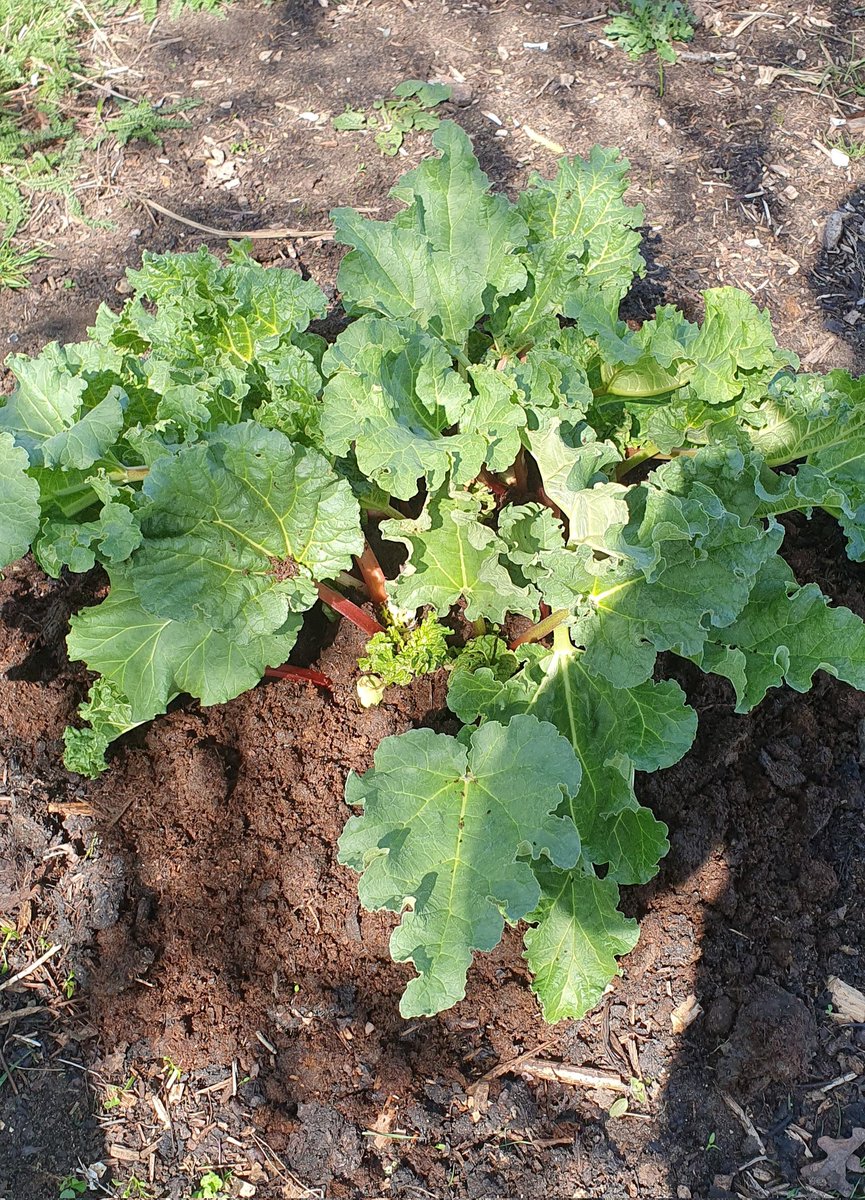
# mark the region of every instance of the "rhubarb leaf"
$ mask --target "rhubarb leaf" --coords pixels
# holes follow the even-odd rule
[[[111,742],[138,724],[133,718],[131,705],[109,678],[98,677],[89,690],[87,701],[79,705],[78,716],[86,724],[81,728],[69,726],[64,732],[64,763],[68,770],[93,779],[108,767],[104,756]]]
[[[593,147],[588,159],[574,158],[561,160],[554,180],[546,180],[534,173],[517,206],[529,229],[529,244],[524,259],[530,281],[525,290],[499,309],[492,327],[500,350],[530,346],[550,313],[576,316],[590,297],[597,297],[612,314],[643,265],[639,251],[642,208],[625,206],[622,198],[627,187],[628,161],[620,158],[617,151]]]
[[[324,357],[323,366],[327,373],[334,372],[325,389],[322,419],[325,446],[333,455],[344,456],[353,444],[359,469],[395,498],[409,499],[417,493],[419,480],[425,480],[430,491],[438,490],[451,473],[455,484],[466,484],[478,473],[487,452],[487,431],[471,430],[445,437],[445,429],[456,424],[471,401],[470,389],[453,368],[452,357],[441,342],[421,332],[404,332],[398,325],[375,317],[364,317],[353,324]],[[508,413],[501,412],[502,436]]]
[[[200,621],[175,621],[146,612],[132,586],[127,568],[113,574],[110,594],[100,604],[84,609],[71,619],[67,644],[71,661],[84,661],[90,670],[100,673],[130,705],[129,720],[137,724],[165,711],[172,698],[186,692],[207,705],[223,703],[257,684],[267,667],[284,663],[296,639],[302,617],[292,614],[282,629],[267,637],[249,639],[242,643]]]
[[[627,500],[633,518],[614,548],[624,555],[599,575],[573,627],[576,642],[585,647],[587,664],[619,687],[631,687],[651,676],[657,651],[672,650],[689,657],[700,653],[711,627],[723,627],[734,621],[746,603],[757,572],[778,550],[784,532],[777,523],[744,522],[728,511],[711,490],[697,483],[688,497],[680,497],[651,484],[629,488]]]
[[[792,571],[779,556],[769,560],[756,578],[749,601],[735,622],[713,632],[702,653],[693,657],[704,670],[727,676],[733,683],[737,693],[737,712],[748,712],[759,703],[770,689],[785,682],[797,692],[809,691],[816,670],[823,670],[861,690],[865,690],[865,622],[847,608],[832,606],[816,584],[798,586]]]
[[[608,865],[610,876],[623,883],[642,883],[651,878],[667,848],[664,826],[637,802],[633,787],[633,770],[653,771],[676,763],[690,748],[696,731],[696,713],[685,704],[682,690],[674,681],[646,681],[630,689],[619,689],[587,667],[586,656],[556,634],[560,648],[550,652],[538,647],[526,647],[523,652],[528,661],[521,671],[500,683],[485,666],[471,672],[457,665],[449,682],[448,705],[468,725],[479,718],[505,721],[518,713],[530,713],[554,725],[573,745],[582,765],[581,789],[563,808],[580,831],[585,856],[595,863]]]
[[[29,460],[25,448],[15,445],[13,438],[9,433],[0,432],[0,567],[22,557],[27,551],[39,528],[39,484],[27,474]]]
[[[363,551],[358,505],[347,482],[338,478],[318,451],[293,445],[280,433],[249,422],[225,428],[155,464],[143,487],[147,501],[139,512],[144,541],[132,559],[131,579],[145,609],[156,616],[181,620],[200,620],[244,643],[272,634],[284,625],[290,613],[308,609],[316,599],[315,583],[351,566],[352,556]]]
[[[16,379],[16,387],[0,410],[0,432],[6,431],[14,435],[16,443],[27,451],[32,463],[41,464],[41,447],[46,440],[70,428],[78,419],[88,381],[74,375],[67,361],[65,351],[55,343],[51,343],[34,359],[21,355],[11,355],[6,362]]]
[[[407,208],[397,216],[395,223],[424,235],[434,249],[446,252],[455,259],[463,262],[489,287],[491,295],[506,296],[523,287],[526,281],[526,271],[515,251],[525,243],[529,230],[517,210],[503,194],[490,194],[490,181],[479,167],[467,134],[453,121],[444,121],[434,133],[431,142],[442,155],[425,159],[417,168],[405,174],[391,192],[392,197],[406,204]]]
[[[532,989],[538,997],[546,1020],[551,1023],[567,1018],[580,1018],[597,1005],[610,981],[618,972],[617,956],[629,953],[637,943],[639,932],[637,922],[618,912],[619,889],[611,878],[600,879],[591,871],[557,869],[541,861],[535,864],[535,873],[541,888],[541,899],[535,911],[526,919],[537,924],[525,932],[526,958],[533,975]]]
[[[389,591],[399,608],[413,610],[429,604],[438,612],[444,612],[462,598],[466,601],[466,616],[470,621],[485,617],[501,624],[507,612],[534,615],[537,605],[535,596],[513,582],[501,558],[507,545],[494,531],[480,522],[480,501],[473,496],[464,493],[452,498],[439,496],[430,500],[418,520],[382,522],[381,532],[387,539],[403,543],[409,549],[409,559],[403,566],[397,580],[389,585]]]
[[[636,925],[615,912],[619,883],[643,883],[653,876],[668,847],[665,827],[634,796],[634,769],[650,771],[671,765],[690,749],[696,730],[696,713],[685,704],[681,688],[674,681],[645,682],[629,690],[616,688],[586,667],[586,655],[574,648],[560,627],[553,652],[531,645],[519,650],[526,663],[518,673],[499,679],[489,667],[458,659],[449,684],[448,705],[464,723],[490,719],[504,723],[526,712],[554,725],[574,748],[582,768],[580,789],[563,800],[558,813],[571,818],[581,834],[582,858],[580,867],[569,871],[542,862],[534,865],[543,893],[537,911],[527,919],[538,923],[525,937],[528,959],[536,978],[533,986],[549,1020],[583,1016],[599,999],[616,970],[615,955],[628,952],[636,942]],[[592,863],[606,867],[603,881],[590,870]]]
[[[363,814],[350,819],[340,839],[340,861],[362,873],[358,891],[364,907],[404,913],[391,939],[391,952],[396,962],[412,961],[419,973],[406,987],[399,1010],[406,1017],[435,1014],[462,999],[473,950],[491,950],[500,940],[506,919],[511,924],[530,913],[540,901],[540,888],[529,861],[545,856],[560,867],[574,866],[579,855],[579,839],[571,820],[554,815],[564,796],[579,787],[580,767],[570,746],[551,725],[520,715],[505,727],[491,721],[472,734],[466,746],[451,737],[423,729],[384,739],[375,752],[374,767],[362,777],[350,776],[345,793],[349,804],[364,806]]]
[[[441,158],[428,160],[402,179],[392,194],[408,205],[392,222],[368,220],[350,209],[335,209],[332,214],[337,240],[352,247],[341,263],[337,282],[348,310],[356,312],[377,312],[392,319],[408,319],[452,344],[462,345],[475,321],[485,312],[489,296],[509,293],[525,283],[525,268],[514,251],[525,241],[526,225],[505,197],[489,195],[487,179],[479,169],[466,135],[451,122],[443,122],[433,135],[434,146],[442,151]]]
[[[115,564],[126,560],[140,544],[142,537],[140,527],[134,515],[126,505],[110,500],[103,507],[97,519],[90,521],[59,520],[51,518],[45,521],[33,548],[35,557],[47,574],[58,579],[64,566],[77,574],[91,569],[99,561],[106,564]]]

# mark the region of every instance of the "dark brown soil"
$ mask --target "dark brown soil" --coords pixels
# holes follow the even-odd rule
[[[865,1122],[865,1029],[835,1024],[827,1012],[829,975],[865,988],[861,935],[865,918],[865,697],[822,676],[806,697],[779,689],[750,717],[735,716],[727,687],[672,659],[668,664],[701,714],[695,751],[677,768],[639,781],[640,796],[670,825],[671,852],[657,880],[624,896],[643,935],[602,1007],[586,1020],[545,1028],[530,993],[516,933],[474,965],[466,1001],[432,1021],[403,1022],[396,1008],[408,971],[388,958],[389,917],[359,911],[355,878],[334,861],[346,771],[366,769],[378,740],[418,723],[447,728],[442,680],[425,680],[361,714],[352,696],[359,640],[344,622],[316,662],[336,684],[333,696],[290,681],[270,681],[228,705],[206,711],[188,703],[125,739],[108,774],[91,786],[61,770],[62,731],[86,689],[87,675],[63,656],[67,616],[92,597],[99,580],[49,581],[25,560],[0,583],[0,909],[23,936],[7,948],[11,968],[24,967],[55,941],[63,950],[23,983],[0,994],[0,1006],[46,1005],[51,1010],[0,1025],[3,1054],[18,1088],[0,1087],[0,1194],[8,1200],[55,1200],[64,1175],[101,1160],[124,1186],[134,1174],[158,1196],[186,1200],[208,1166],[229,1168],[263,1197],[693,1197],[788,1194],[819,1136],[845,1137]],[[827,330],[810,284],[826,218],[855,182],[810,144],[823,138],[832,103],[778,83],[755,91],[755,65],[820,66],[822,27],[800,22],[780,33],[799,6],[781,3],[737,40],[738,64],[679,63],[660,102],[652,69],[602,45],[592,6],[415,3],[293,3],[263,8],[240,4],[224,22],[202,16],[159,27],[148,44],[135,24],[111,31],[117,53],[137,61],[128,85],[150,95],[205,97],[188,132],[168,135],[165,154],[147,148],[89,162],[99,200],[87,209],[115,227],[50,231],[58,251],[33,290],[0,297],[3,340],[20,349],[81,336],[99,301],[121,302],[123,267],[139,262],[141,249],[194,248],[199,236],[143,211],[132,195],[145,195],[208,224],[239,229],[286,222],[319,229],[334,203],[388,207],[387,187],[429,144],[410,137],[405,160],[382,159],[369,140],[299,116],[364,105],[403,78],[460,71],[473,91],[473,104],[455,110],[497,185],[518,188],[530,167],[550,171],[554,157],[514,126],[514,118],[577,152],[598,141],[623,145],[632,160],[633,198],[645,204],[651,273],[629,302],[636,318],[664,298],[695,312],[702,286],[743,284],[770,306],[781,340],[823,367],[852,364],[855,349]],[[791,523],[785,550],[800,580],[816,579],[833,599],[865,615],[865,568],[848,562],[833,522]],[[484,1073],[537,1046],[542,1057],[644,1079],[647,1098],[619,1120],[607,1114],[615,1095],[521,1078],[518,1067],[474,1089]],[[287,259],[332,287],[339,253],[325,242],[256,242],[264,260]],[[684,1032],[674,1033],[670,1014],[691,995],[704,1011]],[[211,166],[214,145],[236,164],[227,191]],[[732,5],[714,5],[728,31],[743,17]],[[702,28],[693,49],[728,48]],[[846,30],[847,8],[832,12],[836,37]],[[546,39],[549,52],[522,49]]]

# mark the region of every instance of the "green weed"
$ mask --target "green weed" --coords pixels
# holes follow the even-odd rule
[[[362,110],[347,107],[343,113],[333,119],[333,127],[339,131],[377,130],[374,141],[384,155],[395,156],[403,144],[406,133],[415,130],[434,130],[440,125],[440,118],[431,110],[451,97],[451,88],[445,85],[424,83],[417,80],[408,80],[393,88],[393,98],[377,99],[373,104],[373,112],[368,114]]]
[[[132,1175],[125,1185],[118,1183],[117,1187],[124,1187],[119,1193],[120,1200],[153,1200],[155,1194],[143,1181]]]
[[[78,1197],[86,1193],[87,1189],[87,1184],[81,1179],[74,1176],[66,1176],[60,1184],[60,1189],[58,1195],[58,1200],[77,1200]]]
[[[190,125],[186,119],[178,119],[178,114],[199,105],[200,101],[185,99],[175,103],[159,106],[152,104],[147,98],[141,98],[136,103],[119,102],[118,113],[104,122],[102,129],[94,141],[94,145],[99,145],[111,136],[123,148],[133,141],[142,141],[162,148],[164,144],[162,135],[167,131],[186,128]]]
[[[227,1191],[231,1177],[231,1171],[220,1174],[213,1171],[208,1171],[200,1178],[199,1187],[192,1193],[191,1200],[210,1200],[223,1194]]]
[[[19,290],[28,286],[30,270],[37,261],[48,256],[47,251],[37,246],[22,247],[4,238],[0,243],[0,289],[5,288]]]
[[[637,59],[648,53],[654,52],[657,56],[659,77],[659,94],[663,96],[664,84],[664,63],[675,63],[677,56],[672,42],[692,40],[694,29],[691,14],[686,4],[678,0],[626,0],[624,9],[614,15],[610,23],[604,30],[605,36],[622,47],[631,59]]]

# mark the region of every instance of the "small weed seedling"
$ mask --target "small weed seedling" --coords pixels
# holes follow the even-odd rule
[[[178,114],[198,106],[200,102],[187,99],[160,106],[154,105],[143,97],[135,103],[119,102],[118,114],[105,120],[103,128],[94,140],[94,145],[99,145],[110,136],[114,138],[119,146],[124,147],[133,141],[142,141],[162,148],[164,144],[162,135],[167,131],[188,128],[189,121],[178,118]]]
[[[75,1200],[86,1193],[88,1189],[86,1181],[71,1175],[64,1178],[60,1185],[58,1196],[58,1200]]]
[[[19,940],[20,935],[15,927],[5,922],[0,922],[0,938],[2,938],[2,942],[0,942],[0,967],[4,972],[9,970],[7,951],[10,945]]]
[[[114,741],[188,694],[206,706],[226,702],[270,675],[330,690],[336,685],[315,668],[286,665],[308,611],[318,604],[359,627],[366,641],[359,672],[366,704],[433,671],[445,673],[455,736],[418,727],[380,742],[371,769],[345,782],[351,816],[339,841],[339,861],[357,871],[362,905],[395,914],[391,954],[416,968],[399,1005],[407,1019],[436,1013],[462,1000],[474,952],[494,949],[507,924],[521,926],[531,984],[548,1021],[581,1017],[596,1004],[638,935],[637,922],[619,911],[619,888],[651,880],[668,848],[667,829],[638,798],[635,777],[679,762],[694,741],[698,717],[666,670],[672,655],[731,683],[738,712],[749,712],[775,687],[807,691],[819,669],[865,691],[865,621],[796,578],[781,554],[784,515],[823,509],[838,521],[853,561],[865,561],[865,382],[844,371],[804,374],[748,294],[728,286],[706,290],[700,324],[665,304],[637,330],[619,318],[619,304],[645,266],[639,250],[643,210],[626,205],[627,163],[611,148],[560,161],[552,179],[535,174],[516,201],[492,191],[464,131],[446,120],[432,133],[435,150],[393,188],[401,211],[383,222],[343,207],[332,214],[336,240],[346,246],[337,281],[347,321],[331,345],[308,328],[329,306],[319,287],[289,269],[265,269],[234,243],[224,264],[209,253],[145,255],[120,313],[101,307],[87,341],[7,360],[18,386],[0,407],[0,567],[30,551],[51,577],[103,567],[111,586],[104,598],[71,618],[67,650],[93,673],[89,695],[65,736],[67,768],[95,777]],[[403,565],[387,578],[370,546],[399,547]],[[181,1070],[165,1059],[167,1087]]]
[[[373,113],[367,114],[361,110],[347,108],[344,113],[332,119],[334,128],[340,131],[375,130],[375,142],[384,155],[395,156],[402,146],[406,133],[415,130],[434,130],[440,125],[440,118],[431,110],[450,98],[451,88],[446,85],[425,83],[417,80],[408,80],[393,88],[393,99],[388,98],[376,100],[373,105]]]
[[[155,1194],[149,1186],[143,1181],[133,1174],[125,1184],[117,1183],[118,1193],[120,1200],[153,1200]]]
[[[231,1178],[231,1172],[225,1172],[221,1174],[212,1171],[208,1171],[201,1177],[198,1188],[192,1194],[191,1200],[212,1200],[216,1197],[220,1197],[227,1192]]]
[[[658,59],[659,83],[659,94],[664,95],[664,63],[675,63],[677,58],[673,43],[692,40],[694,32],[691,15],[686,5],[679,0],[626,0],[625,8],[615,15],[604,31],[606,37],[620,45],[632,59],[637,59],[648,53],[654,52]]]
[[[134,1086],[135,1080],[134,1076],[130,1075],[123,1085],[117,1087],[110,1084],[106,1090],[107,1093],[102,1105],[104,1111],[108,1112],[120,1106],[123,1102],[123,1097],[131,1092]]]

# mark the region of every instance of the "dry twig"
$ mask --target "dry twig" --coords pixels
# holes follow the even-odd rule
[[[186,226],[215,237],[230,239],[277,240],[275,239],[308,240],[316,239],[329,240],[333,237],[333,230],[301,230],[289,227],[276,227],[249,231],[225,230],[213,227],[183,216],[149,198],[133,194],[134,199],[165,216]]]

